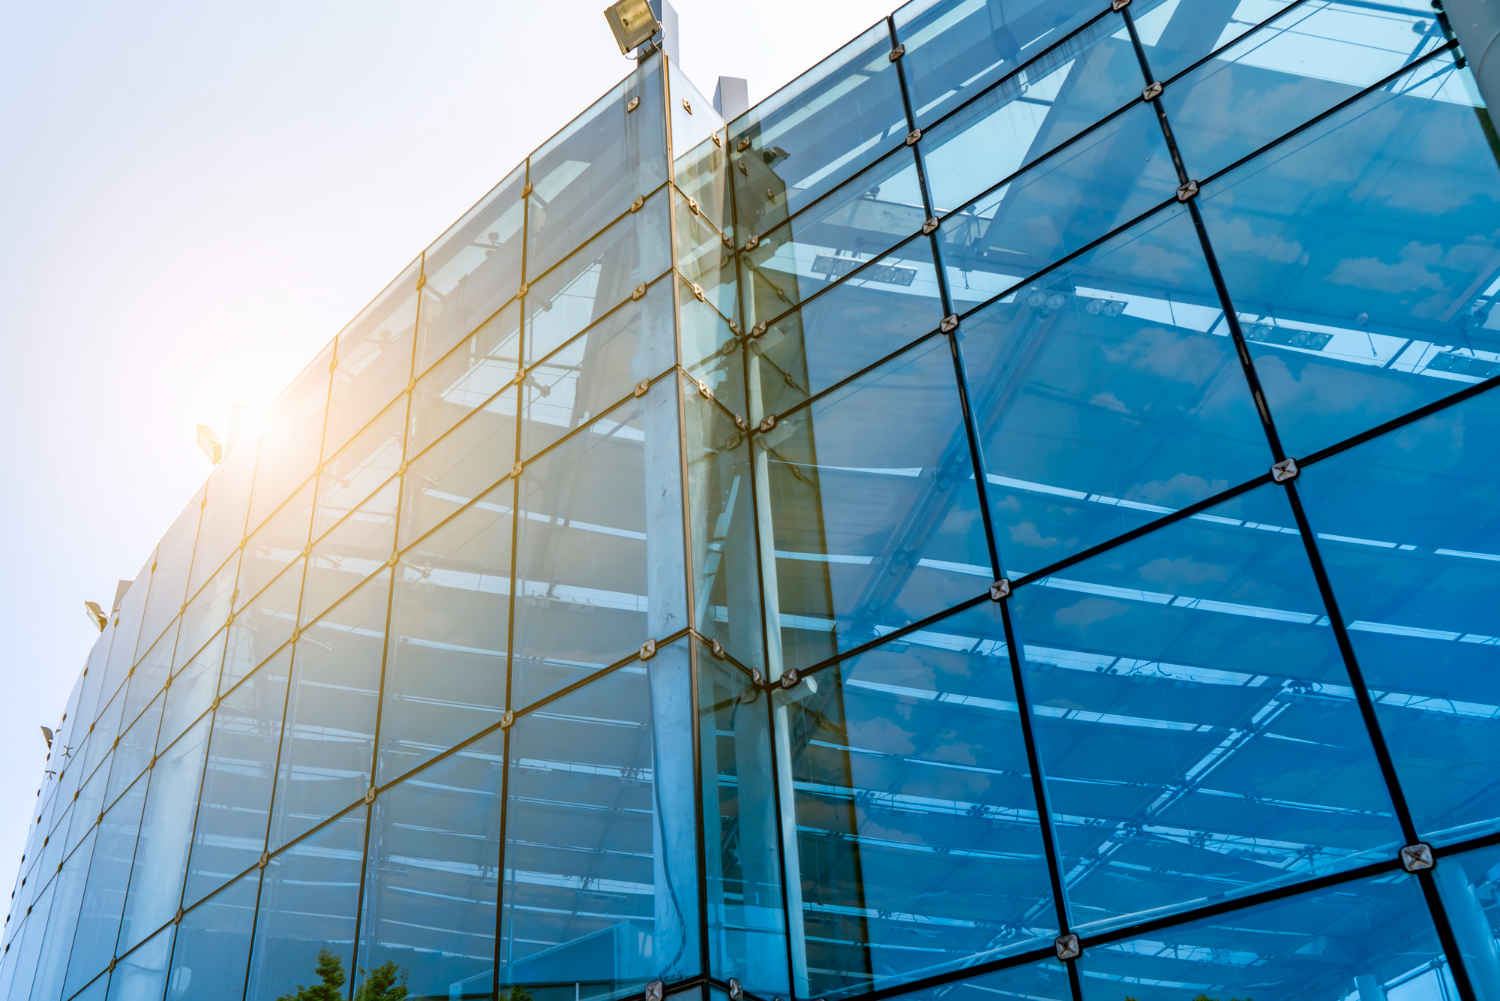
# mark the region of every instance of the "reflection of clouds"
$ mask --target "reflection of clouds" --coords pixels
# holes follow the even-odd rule
[[[1057,545],[1059,541],[1056,536],[1042,536],[1035,522],[1029,519],[1008,527],[1008,531],[1012,542],[1022,546],[1042,548],[1047,548]],[[1075,540],[1069,540],[1070,545]]]
[[[1308,258],[1300,241],[1286,239],[1277,233],[1258,233],[1247,217],[1225,217],[1221,211],[1227,206],[1221,203],[1218,212],[1210,212],[1211,201],[1204,206],[1215,249],[1221,255],[1227,252],[1239,253],[1282,264],[1307,264]]]
[[[847,723],[851,746],[879,748],[883,753],[911,754],[916,750],[912,732],[899,725],[887,715],[873,715],[865,718],[851,718]],[[881,699],[881,712],[889,713],[892,704]]]
[[[1053,616],[1055,622],[1062,627],[1084,631],[1097,624],[1113,619],[1130,615],[1132,610],[1127,603],[1096,597],[1087,597],[1070,606],[1058,609]]]
[[[1425,289],[1442,290],[1446,287],[1443,278],[1431,269],[1431,265],[1440,263],[1443,257],[1442,248],[1435,244],[1420,244],[1414,241],[1401,248],[1398,261],[1388,263],[1375,256],[1347,258],[1338,262],[1325,279],[1330,282],[1388,294],[1397,294]]]
[[[1143,485],[1135,494],[1135,499],[1162,506],[1180,508],[1228,489],[1229,481],[1223,477],[1209,481],[1203,477],[1184,473],[1178,473],[1167,480],[1154,480]]]
[[[1201,562],[1189,556],[1173,558],[1159,558],[1142,565],[1137,573],[1142,579],[1170,589],[1176,592],[1182,592],[1209,582],[1225,582],[1232,578],[1233,568],[1218,564]]]
[[[1112,366],[1126,367],[1178,383],[1196,386],[1207,385],[1225,364],[1228,355],[1222,342],[1190,333],[1181,333],[1163,327],[1153,326],[1136,330],[1129,339],[1102,352],[1103,358]]]

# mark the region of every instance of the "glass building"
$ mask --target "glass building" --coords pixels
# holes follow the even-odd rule
[[[0,999],[54,1001],[417,999],[766,999],[1500,1001],[1500,314],[1500,142],[1445,21],[1422,0],[915,0],[730,123],[659,53],[525,160],[325,346],[193,497],[109,615],[60,725],[4,933]]]

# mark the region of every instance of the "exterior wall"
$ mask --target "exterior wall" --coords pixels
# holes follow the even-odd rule
[[[180,516],[111,615],[68,704],[5,930],[0,996],[9,1001],[277,1000],[313,983],[369,1001],[391,963],[415,998],[774,998],[1302,999],[1500,998],[1500,749],[1500,460],[1500,316],[1500,145],[1455,45],[1431,6],[1408,0],[918,0],[732,123],[658,55],[542,147],[415,260],[273,404],[259,440],[232,450]]]

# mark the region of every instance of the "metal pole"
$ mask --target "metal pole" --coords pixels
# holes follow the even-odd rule
[[[1443,0],[1442,5],[1487,107],[1493,109],[1500,107],[1500,52],[1495,43],[1500,36],[1500,3],[1495,0]]]

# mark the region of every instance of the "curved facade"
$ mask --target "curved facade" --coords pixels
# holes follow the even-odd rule
[[[660,54],[540,148],[422,254],[303,371],[185,508],[113,612],[67,705],[5,929],[0,996],[11,1001],[382,999],[774,998],[1500,1000],[1500,315],[1500,142],[1444,22],[1423,0],[916,0],[729,124]]]

